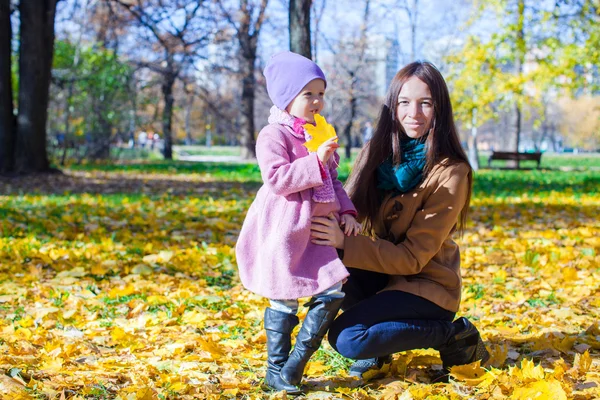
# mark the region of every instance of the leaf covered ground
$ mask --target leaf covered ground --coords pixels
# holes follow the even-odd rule
[[[7,399],[136,399],[257,398],[282,397],[263,392],[260,387],[265,370],[265,338],[261,324],[266,300],[242,289],[237,278],[233,245],[260,178],[254,165],[198,167],[177,163],[72,169],[63,174],[0,180],[0,394]],[[349,362],[324,345],[314,357],[307,370],[307,398],[392,399],[592,399],[600,396],[600,223],[598,219],[600,178],[592,172],[520,171],[486,171],[476,174],[470,226],[462,239],[464,288],[461,312],[477,325],[492,356],[491,364],[483,368],[473,365],[455,369],[450,384],[430,384],[430,372],[440,368],[440,359],[433,349],[396,354],[386,376],[361,386],[346,373]]]

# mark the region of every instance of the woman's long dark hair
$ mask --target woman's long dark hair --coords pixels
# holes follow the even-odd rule
[[[360,152],[346,186],[349,195],[358,212],[359,218],[367,232],[372,233],[373,222],[378,214],[381,204],[380,191],[377,187],[377,167],[391,155],[394,165],[399,164],[401,159],[400,138],[406,135],[397,117],[398,98],[402,87],[407,80],[414,76],[428,85],[433,99],[434,113],[431,129],[426,140],[427,153],[424,174],[425,178],[437,163],[446,158],[452,163],[466,162],[469,166],[468,159],[461,145],[453,117],[452,107],[447,86],[441,74],[433,64],[423,61],[417,61],[407,65],[396,74],[390,85],[385,102],[382,107],[373,137]],[[469,187],[467,199],[461,211],[459,226],[461,234],[465,227],[472,189],[472,171],[468,173]]]

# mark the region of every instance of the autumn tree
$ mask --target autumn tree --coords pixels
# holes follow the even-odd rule
[[[63,154],[57,154],[63,164],[68,149],[73,144],[78,143],[77,159],[107,159],[110,155],[110,144],[117,132],[122,134],[127,131],[130,125],[131,103],[135,97],[130,90],[134,73],[132,66],[120,60],[115,51],[98,46],[72,44],[67,41],[60,40],[56,43],[53,84],[51,90],[55,98],[49,103],[55,117],[50,119],[49,124],[55,131],[60,132],[63,139],[59,151]]]
[[[559,126],[560,131],[565,138],[569,146],[579,148],[590,151],[598,151],[600,148],[600,97],[596,96],[585,95],[575,99],[567,98],[561,99],[559,104],[561,116]]]
[[[230,7],[222,0],[219,3],[223,15],[229,24],[235,31],[235,35],[239,46],[238,51],[239,72],[241,76],[242,86],[241,100],[242,108],[240,116],[242,151],[242,158],[256,158],[255,139],[254,107],[256,84],[256,65],[258,41],[261,29],[265,20],[265,12],[269,0],[240,0],[236,7]]]
[[[186,69],[190,69],[193,63],[203,48],[209,44],[213,36],[214,30],[210,28],[213,22],[208,2],[204,0],[177,0],[166,2],[159,0],[137,0],[133,1],[119,0],[106,0],[109,6],[117,5],[120,9],[119,16],[130,24],[135,43],[135,48],[130,49],[131,56],[138,65],[148,69],[161,77],[161,91],[163,99],[162,124],[162,130],[164,141],[164,157],[172,160],[174,98],[173,93],[175,83]]]
[[[489,111],[492,107],[506,111],[511,110],[513,115],[514,150],[519,152],[522,122],[528,115],[523,116],[524,104],[539,109],[543,108],[543,97],[554,90],[558,93],[582,86],[582,77],[590,72],[577,73],[577,66],[582,66],[589,71],[594,61],[598,59],[597,50],[600,38],[598,34],[598,8],[589,0],[570,1],[560,0],[551,4],[535,2],[528,0],[497,0],[484,2],[475,0],[476,14],[471,21],[479,21],[492,18],[498,21],[498,30],[485,40],[473,34],[466,42],[462,50],[451,57],[451,67],[455,72],[451,79],[451,85],[459,90],[453,91],[460,122],[471,127],[479,125],[492,115]]]
[[[362,4],[362,11],[358,35],[353,34],[341,35],[338,41],[327,39],[325,41],[329,51],[334,54],[334,60],[328,80],[330,84],[336,81],[341,91],[328,94],[328,101],[335,109],[338,104],[342,108],[336,113],[335,123],[336,129],[340,128],[345,144],[345,158],[351,158],[352,133],[359,111],[359,103],[365,95],[365,85],[372,81],[372,76],[367,76],[369,71],[369,61],[367,57],[369,20],[371,11],[371,0],[365,0]]]

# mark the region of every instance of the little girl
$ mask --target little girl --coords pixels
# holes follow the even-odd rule
[[[311,60],[291,52],[283,52],[272,57],[264,70],[268,95],[275,105],[270,109],[269,124],[259,132],[256,147],[257,158],[264,184],[260,189],[246,216],[235,248],[241,281],[247,289],[270,299],[270,306],[265,309],[264,324],[267,335],[268,362],[265,384],[272,389],[285,390],[291,394],[300,393],[299,385],[307,362],[317,349],[343,301],[342,283],[348,273],[333,247],[311,244],[311,217],[334,215],[347,235],[359,233],[360,225],[355,219],[356,211],[337,177],[336,168],[339,158],[335,150],[338,146],[334,137],[322,143],[315,152],[310,153],[304,145],[310,138],[303,126],[307,123],[314,124],[315,116],[323,110],[326,81],[323,71]],[[308,304],[309,310],[297,337],[295,347],[291,353],[291,332],[298,323],[298,298],[312,296]]]

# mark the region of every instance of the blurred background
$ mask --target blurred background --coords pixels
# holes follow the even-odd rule
[[[75,0],[49,0],[34,2],[1,0],[0,13],[0,93],[0,171],[39,171],[68,164],[111,159],[175,159],[199,161],[253,159],[256,134],[266,123],[270,106],[262,71],[268,58],[277,52],[291,49],[314,59],[324,70],[328,78],[326,118],[335,126],[348,159],[368,140],[391,78],[403,65],[418,59],[433,61],[448,81],[462,141],[475,167],[492,151],[570,153],[596,153],[600,148],[600,13],[598,0],[455,0]],[[44,95],[44,85],[50,86],[47,100]]]

